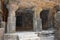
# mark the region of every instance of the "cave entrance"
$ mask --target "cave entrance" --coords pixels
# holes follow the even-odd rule
[[[33,9],[18,9],[16,12],[16,30],[19,31],[32,31],[33,29],[33,17],[34,11],[31,10]]]

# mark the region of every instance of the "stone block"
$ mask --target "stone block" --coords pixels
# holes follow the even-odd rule
[[[4,28],[5,33],[6,32],[6,28],[5,30],[6,26],[6,24],[3,20],[1,23],[1,28]]]
[[[4,40],[19,40],[19,39],[17,35],[13,35],[7,34],[5,35],[4,36]]]
[[[4,28],[0,28],[0,40],[3,40],[4,30]]]

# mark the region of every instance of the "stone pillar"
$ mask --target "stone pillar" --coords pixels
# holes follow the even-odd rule
[[[0,1],[0,27],[1,27],[2,15],[1,4],[1,0]]]
[[[5,29],[6,24],[3,20],[2,13],[2,10],[0,10],[0,28],[4,28],[5,31]]]
[[[33,25],[34,31],[37,31],[37,24],[36,13],[36,8],[34,6],[34,10],[33,21]]]
[[[33,20],[34,24],[34,31],[38,32],[42,30],[42,23],[40,17],[40,13],[42,10],[43,9],[38,10],[35,6],[35,11]]]
[[[40,13],[42,10],[42,8],[38,8],[40,9],[37,9],[36,17],[37,21],[37,30],[38,32],[42,31],[42,21],[40,17]]]
[[[2,18],[2,14],[0,10],[0,29],[1,27],[1,22],[3,21]]]
[[[33,30],[36,31],[37,31],[37,21],[35,17],[33,17]]]
[[[4,32],[4,28],[0,28],[0,40],[3,40]]]
[[[37,27],[38,31],[42,31],[42,21],[40,17],[38,17],[37,23]]]
[[[56,29],[55,34],[55,40],[60,40],[60,11],[58,11],[55,17],[55,25]]]
[[[9,4],[7,7],[9,11],[8,19],[7,28],[7,32],[10,33],[11,31],[11,33],[16,31],[16,22],[15,11],[16,11],[18,7],[17,6],[19,5],[13,4]]]

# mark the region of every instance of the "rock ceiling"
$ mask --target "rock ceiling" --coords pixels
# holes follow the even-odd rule
[[[16,6],[20,6],[18,7],[23,8],[35,7],[36,10],[35,11],[36,14],[35,15],[39,16],[39,14],[42,8],[51,8],[57,5],[58,3],[58,1],[56,0],[51,1],[53,0],[9,0],[10,5],[12,3],[15,7],[16,9]],[[16,4],[18,5],[15,5]]]
[[[53,1],[45,0],[47,1],[43,0],[42,1],[40,0],[15,0],[17,1],[12,0],[17,3],[19,3],[17,4],[21,6],[20,7],[24,8],[25,7],[29,7],[33,6],[38,7],[52,7],[56,5],[57,5],[57,1]],[[11,3],[11,0],[10,1]]]

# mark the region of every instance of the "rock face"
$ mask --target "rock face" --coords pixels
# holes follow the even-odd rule
[[[9,34],[8,36],[8,34],[4,36],[4,40],[18,40],[18,39],[17,35],[11,35]]]
[[[41,24],[41,21],[38,20],[41,20],[41,19],[39,19],[40,16],[39,16],[41,9],[43,9],[43,7],[47,7],[47,8],[53,7],[56,4],[54,1],[52,2],[48,0],[49,2],[46,2],[46,1],[41,1],[41,0],[9,0],[9,4],[8,5],[10,5],[8,9],[9,10],[9,14],[11,15],[8,17],[7,32],[14,32],[16,30],[15,28],[17,28],[15,27],[15,23],[17,23],[15,22],[16,21],[16,18],[15,18],[15,12],[17,10],[17,6],[21,8],[30,8],[30,7],[34,7],[33,9],[34,9],[35,12],[34,12],[34,19],[33,20],[34,20],[33,26],[34,26],[34,31],[36,28],[42,28],[42,27],[40,27],[41,25],[40,24]],[[44,4],[42,5],[42,4]],[[12,22],[14,22],[12,23]],[[40,22],[40,24],[39,23]],[[10,29],[12,29],[10,30]],[[13,15],[14,15],[14,16]],[[13,20],[13,21],[12,21]],[[37,21],[38,21],[38,22]],[[37,25],[38,24],[38,25]],[[40,30],[39,30],[40,31]]]
[[[0,40],[3,40],[4,30],[4,28],[0,28]]]
[[[0,28],[1,28],[2,16],[0,11]]]
[[[55,18],[55,27],[56,25],[55,37],[56,39],[54,40],[60,40],[60,11],[58,11]]]
[[[43,31],[39,32],[38,36],[40,37],[40,40],[54,40],[54,33],[53,35],[54,31],[55,30],[41,30]]]

